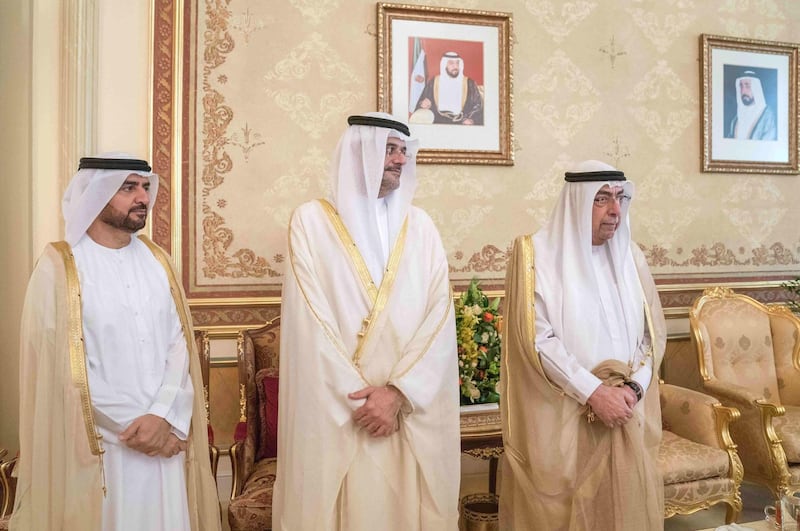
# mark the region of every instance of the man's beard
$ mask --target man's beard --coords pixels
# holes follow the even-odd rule
[[[460,72],[459,71],[458,69],[453,70],[447,69],[446,71],[448,75],[452,78],[456,78],[458,77]]]
[[[742,94],[741,99],[744,105],[752,105],[754,101],[754,97],[747,95],[743,95]]]
[[[102,222],[114,228],[122,230],[130,233],[134,233],[140,230],[145,226],[147,217],[147,206],[137,206],[131,209],[126,213],[121,212],[109,204],[101,211],[98,217]],[[132,216],[137,212],[143,212],[145,215],[140,218]]]
[[[400,182],[400,177],[402,170],[402,165],[395,166],[389,165],[384,167],[384,175],[380,184],[379,193],[384,195],[399,188]],[[386,173],[396,171],[396,174],[392,173],[387,176]]]

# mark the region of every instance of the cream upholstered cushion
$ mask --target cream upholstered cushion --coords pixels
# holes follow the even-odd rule
[[[254,531],[271,529],[272,515],[272,496],[276,476],[277,460],[273,458],[268,458],[256,462],[253,472],[245,482],[242,493],[230,501],[228,517],[231,529]]]
[[[710,300],[702,307],[702,317],[713,361],[713,376],[719,380],[738,384],[765,398],[772,403],[780,404],[772,341],[772,335],[769,316],[756,307],[743,301],[733,299]]]
[[[782,446],[786,455],[787,462],[791,464],[800,464],[800,406],[784,406],[786,410],[786,415],[773,418],[773,425],[778,435],[782,441]]]
[[[700,444],[681,437],[669,431],[664,431],[658,455],[658,467],[665,485],[691,482],[709,478],[729,476],[729,461],[727,453],[723,450]]]

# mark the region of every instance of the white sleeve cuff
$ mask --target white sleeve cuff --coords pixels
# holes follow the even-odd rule
[[[649,364],[645,364],[632,374],[631,379],[640,385],[642,389],[643,394],[646,393],[650,384],[652,376],[652,368]]]
[[[564,390],[570,396],[583,405],[597,388],[602,385],[602,381],[585,368],[580,368],[571,378]]]

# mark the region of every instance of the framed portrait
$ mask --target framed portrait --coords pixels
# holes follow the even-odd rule
[[[700,39],[701,53],[703,151],[702,172],[724,172],[798,174],[798,46],[793,44],[703,34]]]
[[[505,13],[384,3],[378,3],[378,105],[380,110],[408,120],[413,135],[419,138],[421,148],[416,161],[423,163],[513,165],[511,41],[512,15]]]

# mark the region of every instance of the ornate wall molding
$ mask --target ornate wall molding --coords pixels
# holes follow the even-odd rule
[[[174,106],[176,72],[180,65],[176,64],[176,28],[180,14],[176,8],[177,3],[170,0],[153,0],[153,28],[154,40],[153,44],[152,119],[152,170],[159,175],[159,193],[152,211],[152,240],[174,257],[179,254],[177,249],[173,249],[172,234],[173,225],[182,220],[173,220],[172,198],[174,190],[173,182],[174,140],[176,129]]]
[[[515,73],[521,87],[516,102],[515,168],[421,166],[417,202],[430,213],[442,235],[450,261],[450,275],[456,287],[477,276],[485,286],[502,290],[509,244],[515,234],[542,225],[559,193],[565,169],[576,161],[559,143],[564,138],[625,168],[638,186],[633,223],[669,314],[681,315],[705,286],[723,282],[768,304],[783,299],[780,281],[800,274],[800,241],[792,230],[799,218],[792,205],[799,197],[789,181],[769,175],[762,178],[701,174],[692,131],[699,118],[696,73],[681,44],[693,26],[668,26],[672,8],[654,5],[620,12],[603,45],[584,46],[590,40],[573,34],[573,21],[549,21],[545,32],[536,10],[515,12],[517,63]],[[375,35],[367,29],[375,22],[374,2],[326,3],[324,9],[307,2],[272,3],[235,0],[153,1],[152,160],[163,187],[153,211],[153,239],[177,261],[196,320],[204,327],[262,324],[279,310],[264,297],[279,297],[286,254],[278,242],[292,209],[303,201],[326,194],[328,158],[339,134],[343,116],[374,101]],[[800,16],[800,6],[762,14],[755,7],[727,8],[696,2],[681,9],[686,17],[713,21],[708,30],[727,34],[726,27],[754,33],[767,26],[775,30],[770,39],[800,41],[800,28],[784,23]],[[552,69],[563,80],[579,80],[585,94],[569,91],[544,92],[539,88]],[[579,124],[568,131],[542,130],[542,123],[562,123],[552,117],[575,107]],[[600,4],[580,14],[583,25],[609,17],[609,7]],[[329,19],[348,14],[348,25],[334,28],[319,23],[322,12]],[[616,43],[614,30],[623,24],[636,29],[625,43]],[[621,85],[632,87],[629,98],[617,98]],[[589,94],[592,109],[577,109]],[[200,299],[219,301],[219,305],[193,303]],[[607,127],[609,135],[596,135],[599,126]],[[535,49],[540,60],[530,61],[530,49]]]

